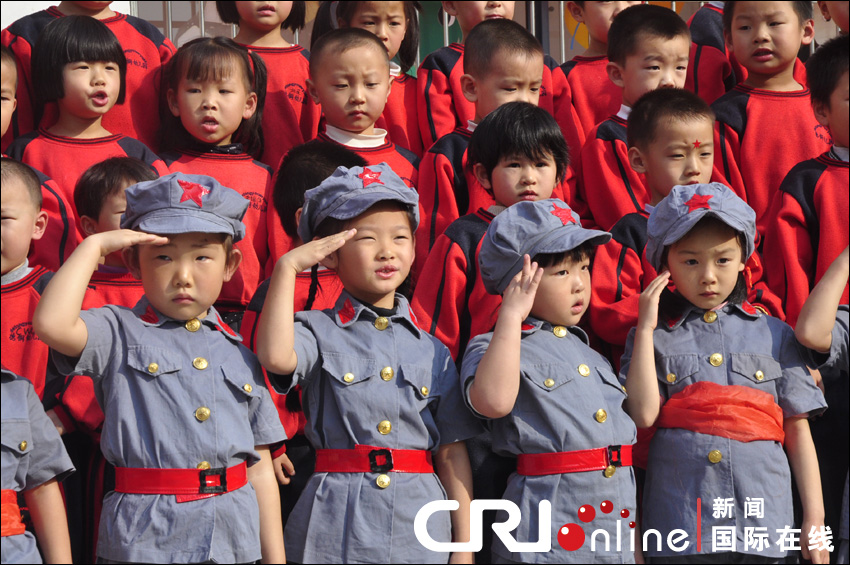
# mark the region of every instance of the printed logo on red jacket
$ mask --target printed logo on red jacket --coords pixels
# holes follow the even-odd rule
[[[258,211],[263,212],[267,212],[267,202],[265,198],[262,194],[255,192],[245,192],[242,196],[249,200],[251,208]]]
[[[34,330],[31,322],[22,322],[12,327],[9,336],[9,341],[25,342],[39,339]]]

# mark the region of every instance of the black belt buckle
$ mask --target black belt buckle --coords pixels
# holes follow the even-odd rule
[[[368,457],[369,455],[370,468],[372,472],[384,473],[393,470],[393,463],[392,454],[389,449],[374,449],[369,452]],[[384,464],[378,464],[377,457],[382,456],[386,459]]]
[[[219,494],[227,492],[226,468],[223,467],[219,468],[213,468],[200,470],[199,475],[200,484],[199,489],[199,494]],[[220,479],[220,485],[206,485],[206,477],[218,475]]]
[[[608,453],[608,457],[609,465],[617,467],[622,467],[621,452],[622,445],[612,445],[607,447]]]

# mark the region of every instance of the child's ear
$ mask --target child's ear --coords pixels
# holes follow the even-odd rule
[[[473,173],[476,179],[483,188],[487,189],[492,190],[491,182],[486,169],[482,163],[476,163],[473,167]]]
[[[309,94],[313,100],[315,104],[320,105],[320,101],[318,96],[318,92],[312,79],[307,78],[306,83],[307,89]]]
[[[35,218],[32,236],[31,240],[38,240],[42,238],[45,232],[48,222],[48,216],[45,210],[39,210]]]
[[[224,274],[223,278],[224,282],[229,282],[235,273],[243,258],[241,251],[234,247],[231,250],[226,262]]]
[[[97,233],[96,226],[96,220],[86,215],[81,215],[80,220],[82,229],[86,236],[95,235],[93,234]]]
[[[477,93],[477,88],[476,79],[472,76],[468,74],[465,74],[460,77],[460,81],[462,93],[467,100],[472,103],[476,103],[478,98]]]
[[[457,16],[457,10],[454,1],[442,1],[441,4],[444,11],[450,16]]]
[[[575,21],[580,23],[584,23],[583,10],[575,1],[569,1],[565,4],[569,13]]]
[[[810,45],[814,40],[814,36],[815,32],[814,27],[814,19],[807,19],[802,24],[803,36],[801,42],[802,45]]]
[[[829,124],[827,112],[829,111],[828,105],[823,103],[819,101],[812,101],[812,107],[814,115],[819,123],[823,126],[828,128]]]
[[[138,247],[135,246],[122,249],[122,258],[130,274],[136,279],[140,280],[141,278],[140,267],[139,262]]]
[[[251,92],[248,97],[246,101],[242,116],[243,120],[247,120],[251,118],[254,114],[257,108],[257,96],[255,92]]]
[[[180,113],[179,106],[177,102],[177,98],[174,89],[168,89],[166,97],[167,97],[167,102],[169,109],[174,117],[179,117]]]
[[[617,86],[624,89],[623,68],[619,64],[612,62],[608,62],[606,66],[606,71],[610,80]]]
[[[643,157],[640,151],[636,146],[633,146],[628,149],[628,157],[629,163],[632,169],[636,172],[642,174],[646,174],[646,169]]]

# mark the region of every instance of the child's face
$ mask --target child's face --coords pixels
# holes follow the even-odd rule
[[[674,186],[710,182],[713,168],[714,147],[713,142],[713,121],[707,118],[701,118],[696,120],[683,120],[675,119],[657,126],[654,140],[642,150],[637,147],[630,147],[629,152],[630,163],[636,171],[644,174],[654,202],[668,195]]]
[[[550,198],[557,181],[557,165],[550,154],[542,158],[533,160],[525,156],[510,157],[501,159],[487,178],[483,165],[477,164],[475,168],[476,177],[484,188],[491,190],[497,203],[504,206],[510,206],[522,201],[536,201]]]
[[[846,71],[839,80],[829,99],[829,106],[827,107],[822,104],[815,104],[813,108],[816,117],[819,123],[829,128],[835,145],[841,147],[847,147],[850,142],[848,129],[850,129],[850,74]]]
[[[670,39],[645,34],[639,39],[637,51],[626,57],[624,66],[613,62],[608,63],[608,73],[611,80],[623,89],[623,102],[628,106],[632,106],[644,94],[659,88],[670,87],[683,88],[685,83],[689,55],[690,43],[689,38],[683,35]]]
[[[9,127],[16,105],[16,94],[17,72],[15,66],[4,61],[0,66],[0,131],[0,136],[5,135]]]
[[[120,93],[121,82],[119,66],[115,63],[110,61],[76,61],[65,65],[63,72],[63,80],[64,96],[57,101],[61,114],[68,114],[83,119],[90,119],[102,117],[114,106]]]
[[[784,1],[771,2],[759,1],[743,1],[736,4],[730,32],[726,38],[729,51],[734,53],[736,58],[747,70],[751,74],[770,77],[776,75],[784,70],[791,72],[800,46],[810,44],[814,33],[813,20],[800,21],[790,2]]]
[[[452,2],[442,2],[443,8],[449,16],[455,16],[464,36],[476,25],[486,19],[512,19],[514,14],[514,1],[454,1]]]
[[[578,262],[574,262],[567,256],[563,261],[555,265],[544,268],[544,273],[537,290],[531,312],[533,316],[556,325],[572,326],[577,325],[589,306],[591,289],[590,258],[588,257]]]
[[[678,292],[693,305],[704,310],[710,310],[725,302],[736,286],[739,272],[743,271],[742,252],[736,233],[725,226],[713,222],[705,226],[693,230],[668,248],[667,267]]]
[[[825,20],[833,20],[842,34],[847,34],[850,29],[850,4],[846,0],[838,1],[834,1],[818,0],[817,4]]]
[[[146,297],[159,312],[177,320],[185,320],[193,318],[203,318],[219,296],[223,283],[230,280],[238,265],[240,256],[238,251],[234,248],[230,262],[220,235],[193,232],[167,236],[170,242],[164,245],[140,244],[138,252],[138,265],[131,267],[134,275],[141,279]]]
[[[570,11],[574,18],[586,25],[590,38],[602,44],[607,45],[607,37],[610,26],[615,16],[625,8],[641,3],[636,1],[586,1],[583,8],[576,3],[570,1]]]
[[[407,213],[393,205],[377,204],[347,224],[348,229],[355,228],[358,233],[325,262],[326,266],[335,269],[346,290],[363,302],[386,308],[392,308],[394,303],[394,293],[408,276],[414,257],[414,239]]]
[[[280,27],[283,22],[288,18],[292,9],[293,1],[237,1],[235,3],[241,26],[247,26],[253,29],[265,32],[273,30]]]
[[[391,60],[398,52],[406,33],[408,22],[405,16],[404,3],[400,1],[382,2],[368,1],[370,2],[361,2],[349,25],[355,28],[360,28],[375,34],[383,43]]]
[[[125,182],[121,189],[111,193],[104,200],[99,214],[97,218],[92,218],[88,216],[81,216],[81,222],[83,230],[87,236],[107,231],[119,230],[121,218],[126,209],[126,199],[125,190],[130,184]],[[125,267],[121,251],[117,251],[108,255],[105,259],[104,264],[113,267]]]
[[[0,231],[2,244],[0,274],[4,275],[22,265],[28,255],[31,241],[42,238],[47,222],[46,212],[37,210],[27,189],[23,182],[17,178],[12,178],[4,182],[3,189],[0,193]]]
[[[371,45],[362,45],[337,54],[336,53],[323,57],[315,77],[311,77],[307,82],[309,91],[315,102],[321,105],[327,123],[340,129],[354,133],[370,135],[374,133],[374,124],[382,114],[390,91],[389,67],[383,54]]]
[[[479,122],[497,108],[509,102],[520,101],[538,104],[543,73],[543,58],[539,53],[532,56],[515,53],[498,52],[492,56],[489,70],[482,76],[463,75],[461,79],[464,96],[476,105],[476,122]]]
[[[256,110],[257,96],[247,88],[242,73],[233,72],[219,80],[198,81],[181,78],[176,92],[170,89],[167,94],[170,110],[175,117],[179,117],[183,126],[192,137],[203,143],[214,145],[225,145],[231,143],[233,135],[244,120],[250,119]]]

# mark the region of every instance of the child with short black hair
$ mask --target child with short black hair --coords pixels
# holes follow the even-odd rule
[[[608,230],[626,214],[642,211],[649,199],[643,176],[628,166],[628,149],[626,141],[626,125],[632,107],[643,94],[659,88],[683,88],[687,69],[690,35],[686,24],[673,10],[659,6],[642,4],[625,9],[616,16],[609,29],[607,51],[608,60],[607,69],[610,80],[622,89],[622,104],[618,113],[602,122],[588,133],[581,155],[579,178],[579,202],[573,207],[588,206],[586,222]]]
[[[797,345],[792,329],[780,320],[762,314],[748,302],[742,272],[755,247],[755,212],[728,187],[714,183],[678,186],[653,209],[648,222],[646,258],[659,275],[640,296],[638,324],[629,334],[620,374],[629,393],[628,408],[638,427],[658,427],[651,443],[643,499],[642,528],[657,530],[663,539],[674,529],[697,533],[699,540],[689,542],[682,550],[650,543],[646,550],[654,562],[700,562],[708,553],[725,560],[739,560],[748,555],[781,560],[785,554],[778,531],[794,523],[791,492],[791,470],[803,505],[800,544],[804,557],[816,563],[828,562],[827,549],[809,549],[811,537],[823,526],[823,503],[817,459],[807,419],[827,408],[823,396],[806,370],[806,359]],[[720,513],[713,504],[703,504],[699,515],[682,500],[727,501],[732,507]],[[715,529],[730,528],[731,546],[715,548]],[[747,511],[747,500],[764,502],[759,512]],[[746,534],[748,527],[762,533],[763,544]],[[675,285],[675,294],[666,289],[668,281]],[[739,471],[758,468],[758,474]]]
[[[196,562],[208,560],[238,562],[262,560],[278,563],[285,559],[277,487],[268,448],[285,437],[265,387],[259,362],[212,306],[225,282],[239,266],[240,252],[232,245],[246,234],[241,219],[250,204],[235,191],[225,187],[209,176],[174,174],[130,187],[120,230],[103,232],[87,238],[55,276],[32,320],[39,337],[53,349],[58,369],[67,374],[88,374],[94,379],[96,394],[105,414],[101,444],[104,455],[116,468],[115,489],[105,497],[98,539],[97,557],[112,561]],[[125,261],[133,274],[140,277],[146,294],[132,309],[110,306],[80,312],[87,283],[102,257],[125,247]],[[141,512],[150,518],[139,523]],[[177,432],[181,441],[171,441]]]
[[[419,220],[416,193],[384,164],[362,168],[341,168],[306,195],[298,231],[305,243],[280,259],[275,268],[257,336],[257,351],[278,390],[285,392],[297,384],[302,385],[307,438],[317,450],[316,468],[296,506],[285,530],[290,557],[299,562],[447,562],[449,555],[426,551],[411,535],[415,515],[425,503],[446,498],[459,502],[459,510],[430,523],[431,538],[443,542],[469,539],[470,470],[464,440],[479,434],[482,428],[463,407],[456,369],[447,348],[418,327],[404,296],[395,292],[408,277],[414,254],[413,234]],[[293,306],[296,276],[319,261],[336,270],[345,289],[332,309],[294,314]],[[454,560],[471,560],[471,554],[460,554]]]

